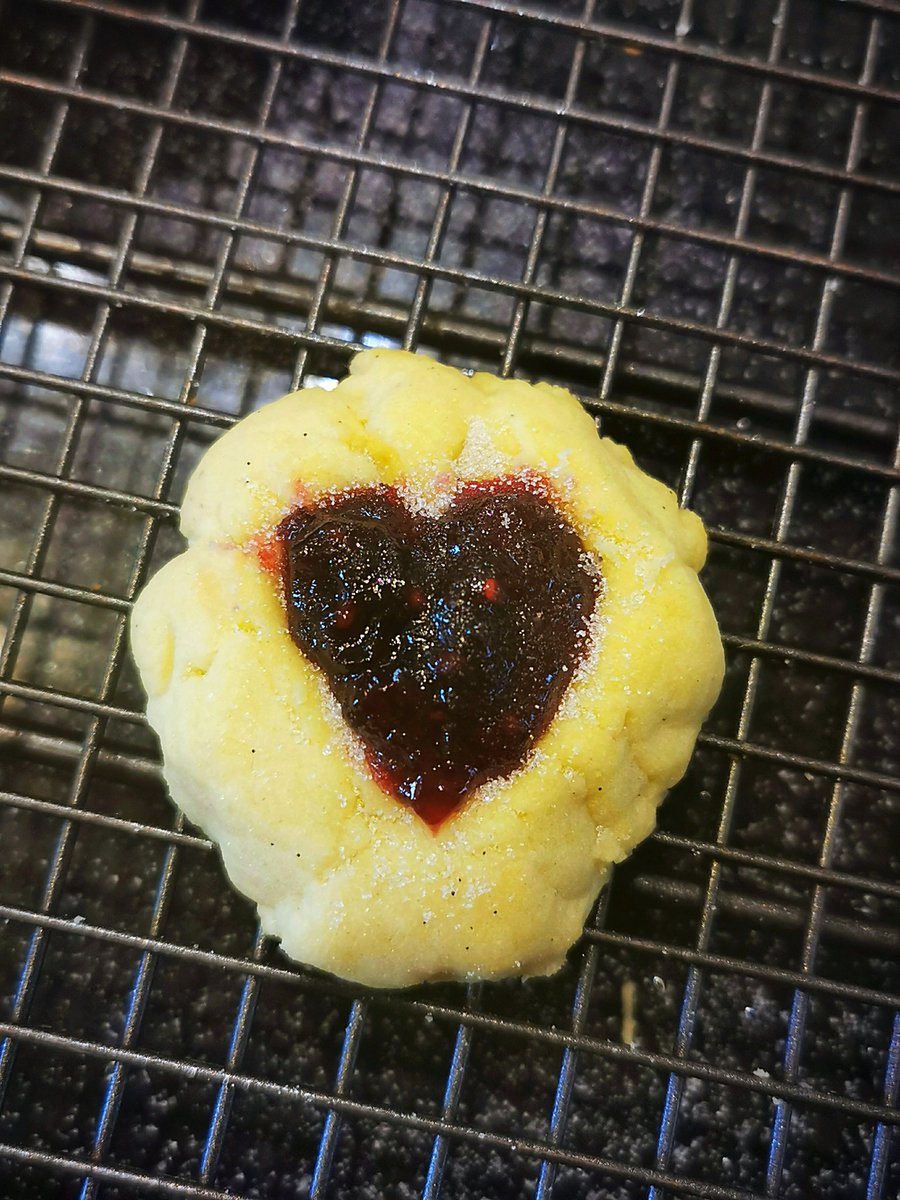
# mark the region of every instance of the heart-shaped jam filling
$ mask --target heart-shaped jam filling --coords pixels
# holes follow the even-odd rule
[[[297,646],[324,674],[348,724],[364,743],[369,767],[384,790],[412,807],[433,829],[458,808],[478,785],[514,771],[549,725],[588,645],[588,621],[597,601],[599,578],[578,536],[551,501],[548,488],[533,480],[506,478],[463,486],[438,517],[410,511],[394,488],[379,487],[347,492],[293,511],[280,525],[276,537],[290,632]]]

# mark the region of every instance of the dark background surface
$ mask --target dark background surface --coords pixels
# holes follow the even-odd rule
[[[898,638],[897,489],[900,75],[900,19],[893,3],[632,1],[516,6],[497,0],[265,3],[188,0],[130,5],[45,0],[0,9],[0,925],[0,1149],[2,1196],[511,1197],[765,1196],[893,1197],[900,1176],[886,1123],[898,1088]],[[258,936],[252,908],[228,888],[214,851],[168,805],[123,633],[129,602],[148,575],[181,547],[174,523],[185,480],[210,440],[235,418],[297,385],[338,379],[360,344],[416,347],[459,366],[548,378],[573,388],[612,434],[704,517],[712,536],[705,581],[726,635],[729,675],[688,774],[661,808],[659,830],[617,873],[585,938],[555,979],[372,996],[292,965]],[[635,1043],[622,1043],[626,997],[633,996]]]

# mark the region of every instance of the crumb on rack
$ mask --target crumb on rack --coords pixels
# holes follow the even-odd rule
[[[624,980],[621,986],[621,1040],[624,1045],[634,1046],[636,1032],[635,1011],[636,986],[633,980]]]

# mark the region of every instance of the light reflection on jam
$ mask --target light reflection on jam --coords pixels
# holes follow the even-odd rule
[[[516,770],[551,721],[587,647],[587,623],[597,601],[599,579],[585,565],[584,546],[550,499],[550,488],[530,479],[502,478],[462,487],[438,518],[411,513],[393,488],[367,488],[329,497],[314,506],[299,506],[284,519],[273,538],[256,549],[263,567],[281,577],[290,632],[298,648],[324,673],[348,723],[363,742],[373,776],[384,790],[410,806],[435,829],[481,784]]]

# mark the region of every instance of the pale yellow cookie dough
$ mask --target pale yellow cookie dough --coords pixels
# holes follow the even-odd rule
[[[368,985],[401,986],[423,981],[548,974],[560,967],[613,864],[652,830],[658,803],[685,771],[700,724],[721,687],[723,655],[715,618],[697,577],[707,549],[701,520],[678,507],[674,493],[636,468],[627,449],[597,435],[592,419],[569,393],[556,387],[461,373],[420,355],[374,350],[359,354],[336,390],[307,389],[287,396],[243,420],[210,448],[188,484],[181,527],[191,547],[157,574],[134,605],[132,647],[148,694],[148,716],[160,739],[174,802],[218,844],[233,885],[257,902],[262,925],[296,959]],[[592,626],[592,646],[552,723],[521,770],[483,786],[436,832],[375,783],[324,679],[291,641],[277,582],[260,567],[254,548],[295,504],[350,487],[395,484],[411,502],[439,510],[460,482],[534,471],[550,479],[567,517],[602,570],[603,590]]]

